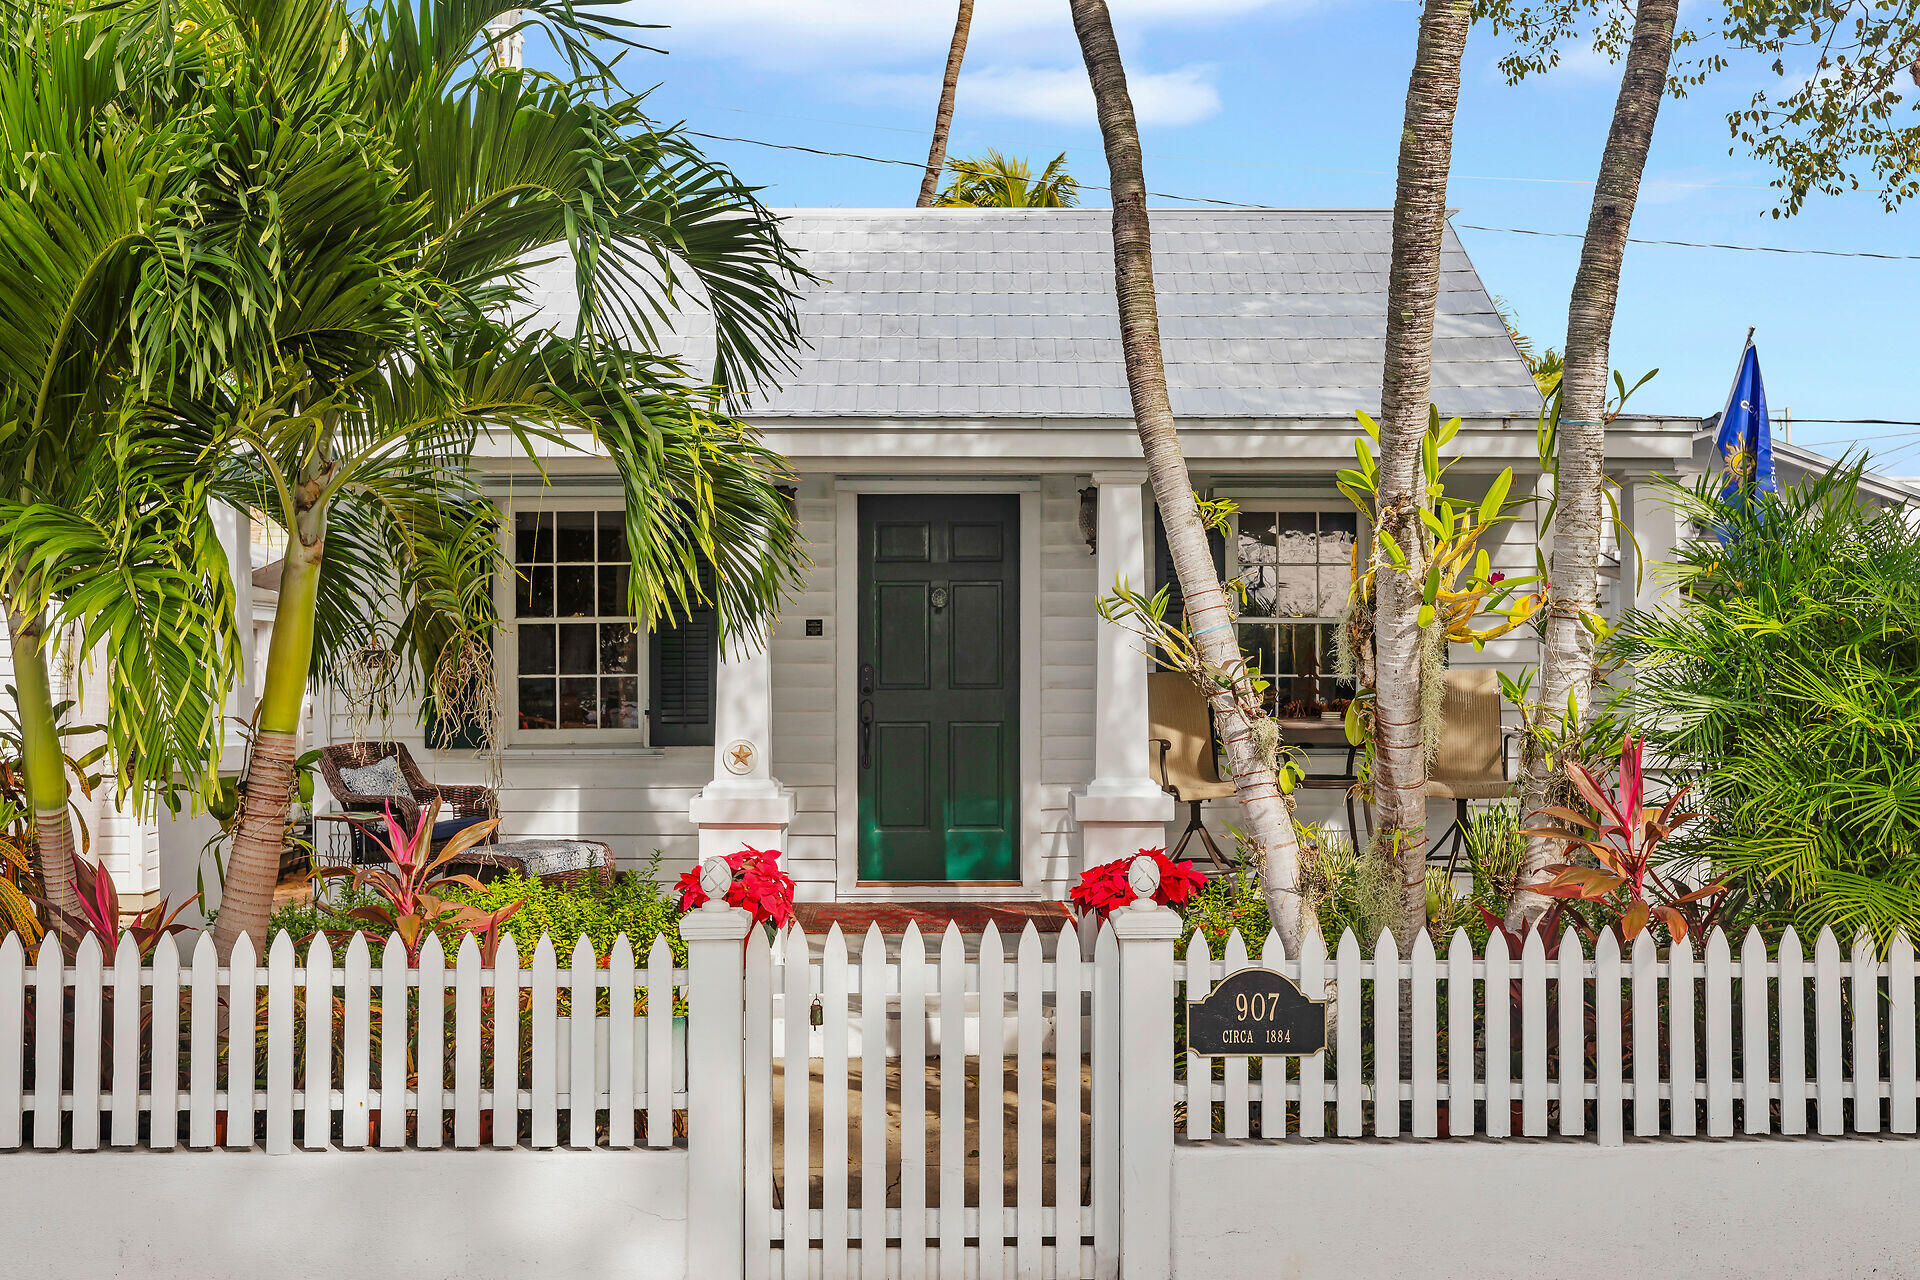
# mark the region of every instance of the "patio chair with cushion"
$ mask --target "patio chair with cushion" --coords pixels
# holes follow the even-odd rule
[[[1501,698],[1495,669],[1453,669],[1445,671],[1442,736],[1430,769],[1425,793],[1428,798],[1455,802],[1455,820],[1447,836],[1432,845],[1430,857],[1439,858],[1443,845],[1447,845],[1446,864],[1450,875],[1465,844],[1470,801],[1505,798],[1511,790],[1504,733],[1501,722]]]
[[[1189,822],[1170,855],[1177,860],[1196,835],[1215,863],[1224,869],[1230,865],[1202,820],[1202,803],[1234,796],[1233,782],[1219,777],[1210,710],[1203,695],[1188,676],[1180,672],[1154,672],[1148,678],[1151,743],[1157,748],[1155,765],[1162,788],[1179,802],[1189,806]]]
[[[436,851],[461,830],[497,816],[497,805],[492,789],[475,785],[440,785],[429,782],[421,773],[404,744],[384,742],[337,743],[321,749],[319,765],[329,789],[344,814],[358,819],[378,816],[390,807],[398,821],[411,830],[423,806],[437,799],[442,807],[431,837]],[[353,862],[382,861],[363,834],[355,830],[351,841]]]

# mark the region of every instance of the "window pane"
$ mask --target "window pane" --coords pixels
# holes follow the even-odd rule
[[[637,678],[623,678],[602,679],[601,684],[600,728],[635,729],[639,727],[641,711]]]
[[[556,610],[560,617],[594,617],[594,568],[589,565],[563,565],[556,570]]]
[[[1323,565],[1318,570],[1320,604],[1318,610],[1318,616],[1337,617],[1345,613],[1348,606],[1351,589],[1351,571],[1344,565]]]
[[[598,570],[598,614],[602,617],[617,617],[630,616],[628,592],[630,565],[622,564],[603,564]]]
[[[1319,562],[1323,564],[1349,564],[1357,533],[1357,515],[1353,512],[1326,511],[1320,514]]]
[[[558,720],[560,729],[598,727],[597,681],[591,678],[563,678],[559,681]]]
[[[1315,516],[1313,512],[1280,512],[1276,518],[1276,558],[1281,563],[1300,564],[1314,562]]]
[[[626,562],[630,560],[625,538],[624,513],[618,511],[600,512],[597,517],[598,535],[598,557],[601,561]]]
[[[533,625],[518,627],[518,670],[521,675],[551,674],[555,672],[556,639],[554,626]]]
[[[556,558],[560,561],[591,561],[594,557],[594,534],[596,517],[593,512],[557,512]]]
[[[555,682],[551,679],[519,679],[518,686],[519,727],[523,729],[551,729],[555,727]]]
[[[1266,626],[1241,626],[1238,632],[1242,655],[1252,673],[1262,677],[1270,677],[1274,669],[1274,628]]]
[[[637,633],[625,623],[602,623],[599,629],[600,644],[599,669],[602,673],[637,673]]]
[[[552,535],[551,518],[543,513],[535,512],[524,512],[516,514],[515,558],[521,563],[552,559]]]
[[[520,569],[516,576],[516,617],[551,617],[554,611],[553,568],[537,565]]]
[[[1273,617],[1277,598],[1277,569],[1271,566],[1254,566],[1242,569],[1241,580],[1247,590],[1242,612],[1249,617]]]
[[[1274,606],[1272,612],[1277,615],[1290,617],[1313,616],[1316,609],[1314,570],[1307,566],[1283,566],[1275,569]]]
[[[1236,558],[1239,565],[1270,564],[1274,562],[1273,540],[1274,516],[1271,512],[1243,511],[1238,515],[1238,530]]]
[[[562,625],[559,629],[559,672],[564,675],[591,675],[596,672],[595,625],[588,623]]]

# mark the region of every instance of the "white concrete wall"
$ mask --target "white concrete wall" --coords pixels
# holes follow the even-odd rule
[[[0,1278],[80,1277],[200,1280],[218,1276],[324,1280],[377,1275],[519,1280],[533,1275],[675,1280],[686,1275],[687,1155],[679,1151],[489,1151],[307,1152],[284,1158],[241,1152],[136,1152],[14,1153],[0,1160],[0,1203],[7,1205]]]
[[[1920,1219],[1910,1211],[1911,1189],[1920,1177],[1920,1143],[1900,1138],[1661,1140],[1604,1149],[1588,1141],[1217,1142],[1178,1146],[1173,1156],[1174,1276],[1178,1277],[1262,1276],[1280,1280],[1323,1276],[1554,1280],[1616,1280],[1621,1276],[1756,1277],[1920,1276]]]

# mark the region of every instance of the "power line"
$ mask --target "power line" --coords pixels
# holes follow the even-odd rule
[[[1628,243],[1648,245],[1762,253],[1790,256],[1817,256],[1895,261],[1920,261],[1920,255],[1737,244],[1629,237]],[[927,167],[924,161],[906,160],[736,136],[721,135],[690,129],[681,131],[695,137],[829,157],[851,159],[924,171]],[[1584,233],[1466,224],[1456,224],[1459,229],[1550,238],[1584,239]],[[1258,211],[1269,207],[1218,198],[1149,191],[1151,197],[1241,210]],[[1110,187],[1081,182],[1080,189],[1110,193]]]

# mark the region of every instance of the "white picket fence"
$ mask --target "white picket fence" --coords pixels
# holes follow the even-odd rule
[[[674,1141],[674,1112],[685,1108],[685,1037],[675,1035],[674,998],[686,981],[664,939],[656,938],[643,966],[622,936],[602,967],[589,940],[579,939],[564,970],[544,936],[523,968],[513,939],[503,940],[492,966],[483,965],[474,938],[465,938],[450,969],[437,940],[429,940],[415,969],[398,937],[388,939],[376,966],[364,937],[354,937],[340,966],[322,938],[313,940],[301,965],[294,940],[281,933],[259,966],[248,938],[236,944],[231,966],[220,966],[209,936],[200,937],[184,969],[173,939],[163,939],[146,965],[128,940],[108,965],[96,940],[83,940],[70,964],[56,941],[45,942],[31,964],[17,935],[0,942],[0,1148],[263,1148],[269,1155],[334,1147],[665,1147]],[[496,1016],[504,992],[512,994],[515,1017]],[[257,1034],[225,1036],[222,1029],[253,1024]],[[559,1012],[599,1009],[604,994],[607,1013],[596,1017]]]
[[[1845,956],[1831,931],[1820,932],[1809,964],[1799,938],[1789,929],[1772,957],[1757,931],[1745,935],[1736,958],[1724,933],[1711,930],[1698,950],[1688,939],[1660,954],[1650,936],[1638,936],[1624,958],[1611,934],[1602,934],[1590,959],[1570,928],[1551,957],[1540,934],[1529,934],[1517,958],[1497,933],[1477,958],[1464,933],[1456,933],[1442,959],[1423,933],[1406,959],[1386,934],[1369,961],[1349,931],[1330,960],[1316,935],[1293,960],[1270,934],[1258,962],[1292,977],[1308,997],[1329,999],[1329,1052],[1306,1059],[1186,1058],[1176,1088],[1185,1139],[1441,1136],[1594,1136],[1602,1144],[1619,1144],[1625,1136],[1734,1136],[1768,1134],[1916,1133],[1916,962],[1909,940],[1897,936],[1883,961],[1865,937]],[[1179,964],[1189,1000],[1250,962],[1246,942],[1233,933],[1216,961],[1199,935],[1191,937]]]
[[[1118,1068],[1114,936],[1102,930],[1088,961],[1071,926],[1048,940],[1029,922],[1010,961],[1000,934],[990,922],[972,953],[950,923],[933,952],[912,924],[891,952],[877,927],[869,929],[854,960],[837,925],[826,934],[817,954],[798,928],[770,944],[751,938],[746,959],[747,1276],[759,1280],[823,1277],[1109,1276],[1117,1266]],[[1014,1106],[1004,1104],[1008,1068],[1012,1068]]]

